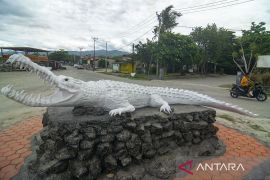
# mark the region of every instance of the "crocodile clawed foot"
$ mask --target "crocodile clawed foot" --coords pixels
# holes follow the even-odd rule
[[[172,111],[171,107],[167,104],[163,104],[160,108],[160,111],[166,113],[166,114],[170,114]]]
[[[120,115],[122,114],[122,110],[120,109],[113,109],[115,110],[111,110],[109,113],[110,116],[116,116],[117,114]]]

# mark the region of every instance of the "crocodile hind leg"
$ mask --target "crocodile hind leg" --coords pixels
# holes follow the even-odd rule
[[[114,116],[118,114],[121,115],[123,113],[127,112],[131,112],[135,111],[135,107],[129,103],[126,95],[121,92],[114,91],[109,93],[105,96],[105,102],[104,106],[108,109],[110,109],[109,115]]]
[[[118,114],[121,115],[123,113],[127,112],[131,112],[135,111],[135,107],[132,105],[130,104],[125,107],[122,107],[115,109],[112,110],[108,113],[112,116],[114,116]]]
[[[161,96],[156,94],[152,94],[151,97],[150,102],[150,106],[154,107],[158,106],[162,106],[160,107],[160,111],[161,111],[165,112],[170,113],[172,112],[171,108],[168,103],[168,101],[167,103],[164,99],[163,100]]]

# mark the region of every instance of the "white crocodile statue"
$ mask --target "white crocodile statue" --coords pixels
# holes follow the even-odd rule
[[[160,107],[160,111],[168,113],[172,111],[169,105],[174,104],[179,104],[198,105],[217,108],[242,114],[254,117],[256,114],[244,109],[199,93],[187,90],[171,88],[144,86],[140,85],[108,80],[104,80],[84,82],[84,81],[61,75],[56,75],[45,67],[40,66],[21,54],[14,54],[6,61],[18,66],[22,69],[25,69],[37,74],[42,79],[57,87],[53,94],[48,96],[34,95],[21,91],[15,90],[10,84],[1,89],[1,93],[7,97],[23,104],[30,106],[48,107],[55,106],[87,106],[102,107],[111,111],[108,113],[112,116],[119,114],[120,115],[126,112],[133,112],[137,108],[150,106],[151,107]]]

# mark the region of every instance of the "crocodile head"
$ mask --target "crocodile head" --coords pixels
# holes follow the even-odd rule
[[[51,85],[56,87],[54,93],[50,95],[46,96],[36,95],[30,94],[24,91],[17,90],[11,85],[6,86],[1,89],[1,93],[7,97],[12,99],[23,104],[30,106],[72,106],[77,105],[80,100],[84,96],[79,92],[81,92],[81,88],[85,82],[80,80],[65,76],[61,75],[56,75],[49,70],[48,68],[44,67],[32,62],[29,58],[26,57],[21,54],[14,54],[6,61],[22,69],[26,69],[30,72],[35,73],[41,79],[47,82]]]

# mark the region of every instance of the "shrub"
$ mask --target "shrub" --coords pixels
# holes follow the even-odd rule
[[[253,75],[252,78],[252,79],[261,83],[262,83],[263,86],[270,86],[270,73],[268,72],[264,72],[266,73],[258,73]]]
[[[262,74],[261,78],[263,85],[268,86],[270,86],[270,73],[265,73],[263,74]]]
[[[5,61],[3,57],[0,57],[0,63],[4,62]]]

